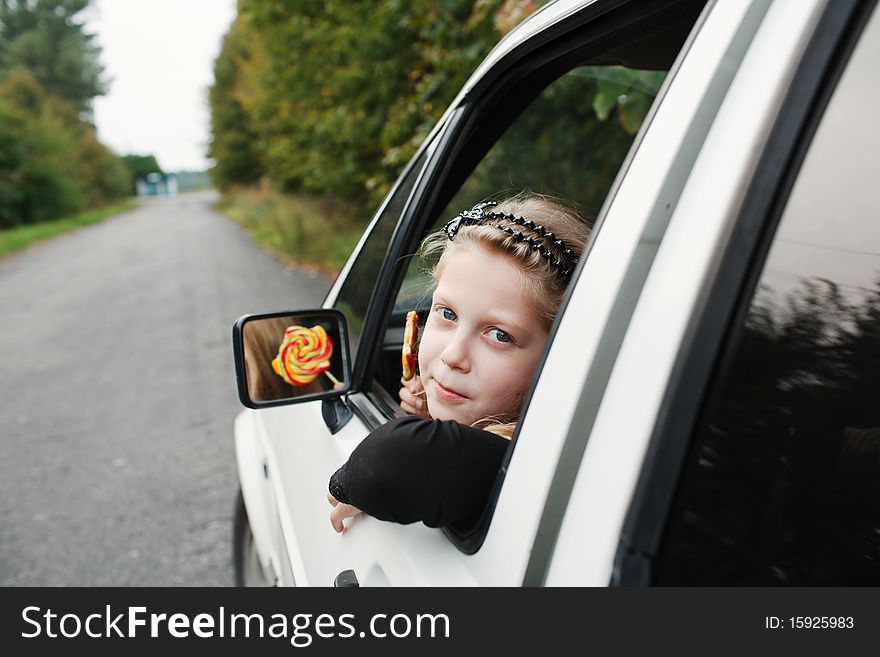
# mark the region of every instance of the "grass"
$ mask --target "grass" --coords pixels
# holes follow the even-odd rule
[[[337,273],[345,263],[363,231],[367,219],[365,211],[362,223],[352,218],[357,213],[350,207],[333,204],[323,199],[281,193],[266,186],[238,189],[227,192],[218,206],[223,213],[250,232],[257,243],[288,265],[313,268],[330,273]]]
[[[14,252],[22,250],[33,244],[75,229],[101,222],[110,217],[120,214],[137,206],[138,202],[134,199],[129,199],[120,203],[83,212],[67,218],[0,230],[0,258]]]

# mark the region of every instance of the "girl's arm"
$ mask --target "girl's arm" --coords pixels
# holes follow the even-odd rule
[[[348,461],[330,478],[329,491],[335,500],[354,508],[353,513],[347,515],[336,506],[331,515],[331,521],[341,521],[360,510],[379,519],[406,524],[421,521],[432,527],[466,524],[477,520],[485,507],[495,479],[510,442],[498,435],[449,421],[435,421],[412,417],[405,417],[384,425],[366,437],[354,451]]]

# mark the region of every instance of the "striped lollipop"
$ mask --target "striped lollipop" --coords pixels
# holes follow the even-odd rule
[[[301,326],[291,326],[286,329],[277,356],[271,363],[275,372],[291,385],[300,386],[313,382],[323,371],[336,384],[336,380],[328,371],[333,350],[332,342],[322,325],[315,325],[311,329]]]
[[[402,372],[404,381],[409,381],[415,376],[418,344],[418,315],[417,311],[408,311],[406,318],[404,340],[402,351]]]

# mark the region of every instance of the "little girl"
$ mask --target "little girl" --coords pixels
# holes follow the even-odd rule
[[[483,203],[456,216],[443,230],[428,236],[420,249],[423,257],[441,255],[432,273],[435,285],[430,312],[419,345],[418,358],[420,375],[405,383],[400,392],[402,409],[413,415],[390,422],[367,436],[330,480],[331,524],[338,533],[344,530],[343,520],[363,512],[378,518],[403,523],[422,521],[429,526],[465,526],[479,519],[516,425],[522,404],[568,282],[588,234],[587,222],[564,203],[538,195],[522,195],[497,203]]]

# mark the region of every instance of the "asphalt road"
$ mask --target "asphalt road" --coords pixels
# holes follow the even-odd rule
[[[240,314],[318,306],[331,282],[326,276],[288,270],[256,247],[244,231],[212,210],[215,194],[208,192],[151,200],[134,211],[60,237],[0,261],[0,543],[0,586],[232,586],[231,519],[237,485],[232,437],[232,420],[241,408],[235,392],[230,327]]]

